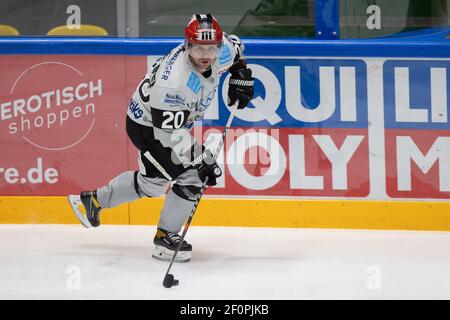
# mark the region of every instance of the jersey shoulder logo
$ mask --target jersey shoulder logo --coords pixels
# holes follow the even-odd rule
[[[231,53],[229,47],[225,44],[224,44],[221,49],[219,53],[219,63],[222,64],[226,64],[230,62],[231,62],[232,58]]]
[[[167,62],[165,68],[162,73],[161,75],[161,79],[164,80],[168,80],[177,59],[184,50],[181,46],[172,56]]]
[[[186,86],[190,89],[196,94],[200,91],[201,85],[201,81],[199,76],[192,72],[186,84]]]

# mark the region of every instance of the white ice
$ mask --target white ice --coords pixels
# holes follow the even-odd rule
[[[85,229],[79,225],[0,225],[0,299],[228,299],[450,299],[450,232],[377,231],[355,230],[206,227],[191,227],[186,238],[194,247],[192,262],[173,265],[172,272],[180,281],[179,286],[167,289],[161,285],[168,263],[151,258],[155,226],[102,226],[97,229]]]

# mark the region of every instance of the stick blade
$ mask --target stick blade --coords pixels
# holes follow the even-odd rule
[[[174,278],[173,274],[169,274],[168,272],[164,278],[163,282],[163,286],[166,288],[170,288],[175,285],[176,287],[179,283],[179,281],[178,280]]]

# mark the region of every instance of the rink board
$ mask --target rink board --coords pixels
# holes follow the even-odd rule
[[[208,189],[194,222],[199,225],[441,230],[450,230],[450,125],[449,121],[450,73],[450,46],[448,41],[385,41],[381,47],[379,41],[273,41],[249,40],[246,47],[247,57],[255,78],[255,95],[250,108],[237,114],[218,161],[225,173],[216,187]],[[0,223],[76,223],[63,196],[103,185],[122,171],[137,170],[137,153],[126,137],[124,117],[131,95],[149,67],[157,58],[178,43],[175,39],[137,40],[110,39],[68,40],[63,38],[51,40],[28,39],[24,40],[2,39],[0,67],[4,76],[0,77],[0,142],[2,149],[0,160]],[[204,121],[195,127],[194,136],[214,150],[229,114],[226,104],[228,75],[222,77],[217,93],[200,102],[207,110]],[[122,224],[157,224],[163,198],[136,201],[104,212],[103,223]]]
[[[449,203],[440,202],[410,202],[358,201],[315,200],[243,199],[203,198],[193,221],[193,225],[200,226],[237,226],[260,227],[301,228],[334,228],[357,229],[412,230],[421,230],[450,231]],[[63,197],[10,197],[4,196],[0,197],[1,223],[17,224],[28,223],[55,224],[77,224],[78,220],[67,205],[67,200]],[[159,218],[159,213],[163,205],[163,198],[137,200],[130,204],[124,204],[104,212],[102,219],[103,224],[130,225],[157,225]]]

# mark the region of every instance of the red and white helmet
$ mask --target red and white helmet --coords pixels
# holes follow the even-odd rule
[[[218,22],[214,16],[210,14],[194,14],[188,23],[185,29],[185,38],[188,43],[197,44],[221,44],[222,42],[223,33],[221,28]]]

